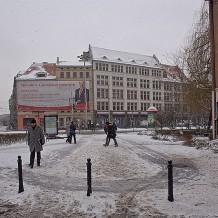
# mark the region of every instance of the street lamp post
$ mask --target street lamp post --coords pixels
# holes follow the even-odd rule
[[[69,103],[71,107],[71,121],[73,121],[74,113],[75,100],[76,99],[71,96],[71,98],[69,98]],[[72,93],[71,94],[72,96]]]
[[[134,119],[133,112],[132,110],[132,115],[131,120],[132,124],[131,122],[133,131],[134,133]]]
[[[110,112],[110,92],[109,79],[108,82],[108,121],[110,122],[111,121]]]
[[[84,89],[85,93],[84,91],[85,97],[85,128],[87,131],[87,98],[86,87],[86,83],[85,68],[85,62],[89,60],[89,52],[83,52],[83,54],[77,57],[80,59],[80,60],[84,62]]]

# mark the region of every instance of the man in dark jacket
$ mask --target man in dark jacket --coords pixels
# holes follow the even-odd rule
[[[104,146],[108,146],[110,142],[111,137],[114,141],[115,145],[116,148],[118,145],[118,144],[116,140],[116,133],[117,129],[116,125],[112,124],[113,123],[106,122],[106,124],[104,128],[104,130],[107,136],[106,139],[106,144],[105,142]]]
[[[73,122],[72,120],[70,127],[69,128],[69,134],[68,141],[71,145],[72,141],[72,137],[74,137],[74,144],[76,144],[76,126]]]
[[[45,143],[45,140],[42,128],[40,126],[36,125],[36,121],[34,118],[31,122],[31,126],[28,129],[28,134],[27,132],[28,139],[28,143],[31,154],[30,155],[30,165],[29,163],[30,168],[33,168],[35,156],[35,152],[37,152],[37,166],[40,166],[41,152],[43,149],[42,145]]]
[[[108,131],[109,127],[109,123],[108,120],[105,124],[104,129],[104,131],[106,135],[106,143],[102,145],[107,146],[108,146],[110,141],[110,138],[108,138]]]

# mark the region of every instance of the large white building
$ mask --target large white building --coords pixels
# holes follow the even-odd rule
[[[105,122],[106,119],[114,120],[121,126],[138,125],[142,121],[146,119],[147,109],[152,106],[156,107],[159,111],[163,107],[164,101],[164,86],[163,79],[164,71],[156,56],[150,56],[130,53],[89,46],[89,51],[92,62],[93,69],[94,95],[94,109],[97,122]]]

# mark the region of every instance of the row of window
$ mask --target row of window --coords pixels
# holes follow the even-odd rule
[[[109,110],[108,103],[109,102],[97,102],[97,110],[103,111],[107,111]],[[124,109],[124,103],[122,102],[113,102],[113,111],[123,111]],[[128,102],[127,105],[127,110],[130,111],[137,111],[137,102]]]
[[[182,106],[184,107],[182,108],[181,104],[177,104],[173,105],[172,103],[164,103],[164,105],[161,103],[153,103],[153,106],[159,111],[161,111],[163,108],[165,112],[169,112],[173,111],[175,112],[179,112],[183,110],[187,110],[187,107],[186,106]],[[149,108],[148,106],[147,108]]]
[[[109,77],[104,75],[97,75],[97,85],[107,85],[108,87],[108,83]]]
[[[97,98],[102,98],[100,99],[108,98],[109,97],[108,93],[108,89],[100,88],[102,89],[98,88],[97,89]]]
[[[119,72],[123,73],[124,71],[123,70],[123,66],[121,65],[112,64],[111,67],[111,71],[114,72]]]
[[[169,82],[164,82],[164,90],[167,91],[173,91],[174,88],[174,91],[181,91],[182,89],[182,84],[177,84],[179,83],[174,84]]]
[[[164,93],[164,101],[172,101],[173,98],[175,102],[180,102],[182,101],[182,97],[181,93],[174,93],[176,94],[170,93]],[[100,99],[108,99],[109,97],[108,88],[97,88],[97,98]],[[124,100],[124,90],[120,89],[113,89],[112,92],[112,99],[117,99]],[[137,90],[127,90],[127,99],[130,100],[136,100],[138,99],[137,94],[138,94]],[[140,100],[150,100],[150,96],[151,92],[149,91],[140,91]],[[161,101],[162,99],[162,92],[153,92],[153,100],[157,101]]]
[[[152,76],[158,77],[162,77],[161,71],[159,70],[152,70]]]
[[[90,78],[90,72],[60,72],[60,78]],[[180,86],[177,84],[175,85],[171,83],[164,82],[164,90],[167,91],[172,91],[174,87],[175,92],[176,91],[181,91],[181,86]],[[97,75],[97,85],[108,85],[109,81],[109,77],[104,75]],[[112,79],[112,85],[115,86],[124,86],[123,79],[123,77],[117,77],[113,76]],[[137,86],[137,79],[135,78],[127,78],[127,87],[136,88]],[[140,79],[140,88],[150,89],[150,81],[148,80]],[[153,89],[157,89],[161,90],[163,81],[152,81],[152,85]]]
[[[124,68],[125,70],[125,72],[129,74],[137,74],[147,76],[149,76],[149,69],[147,68],[142,67],[128,66],[124,66],[120,64],[112,64],[110,65],[106,63],[102,63],[99,62],[95,63],[95,69],[101,71],[109,71],[121,73],[124,73]],[[152,76],[161,77],[162,75],[162,74],[161,70],[151,70]],[[109,67],[109,66],[111,66],[110,70]]]
[[[176,104],[174,106],[171,104],[164,104],[164,110],[165,112],[169,111],[168,112],[172,111],[172,109],[173,107],[175,112],[181,111],[180,110],[182,105]],[[103,111],[107,111],[109,110],[108,103],[109,102],[97,102],[97,110]],[[113,111],[124,111],[124,103],[122,102],[113,102]],[[136,102],[128,102],[127,105],[127,110],[130,111],[138,111],[138,103]],[[141,103],[140,105],[140,109],[141,111],[145,111],[149,108],[151,104],[149,103]],[[153,106],[159,111],[161,111],[163,108],[163,104],[161,103],[154,103]]]
[[[178,92],[179,88],[178,84],[175,84],[175,85],[161,81],[154,80],[153,82],[152,80],[152,85],[153,89],[156,89],[161,90],[162,88],[162,84],[164,84],[164,90],[168,91],[172,91],[174,87]],[[104,75],[97,75],[97,85],[107,85],[108,87],[109,81],[109,77]],[[122,77],[113,76],[112,79],[112,85],[115,86],[124,86],[124,78]],[[127,82],[126,86],[132,88],[137,88],[137,79],[135,78],[127,78]],[[142,79],[140,79],[140,88],[150,89],[150,80]]]
[[[180,93],[174,93],[176,94],[170,93],[164,93],[164,100],[167,101],[172,101],[173,98],[175,102],[179,102],[183,101],[182,96],[182,94]]]
[[[74,70],[80,70],[85,69],[90,70],[90,67],[85,67],[84,69],[84,66],[77,67],[75,66],[73,67],[62,67],[59,69],[68,71],[73,69]]]
[[[60,72],[60,78],[90,78],[90,72]]]

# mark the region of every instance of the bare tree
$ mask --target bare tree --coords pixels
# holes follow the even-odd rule
[[[200,12],[196,23],[193,29],[190,33],[183,48],[180,49],[177,53],[173,55],[173,60],[179,67],[183,73],[180,74],[180,78],[183,85],[184,100],[187,104],[190,110],[194,114],[199,114],[207,112],[209,115],[211,112],[211,105],[212,97],[211,99],[212,87],[212,79],[211,66],[210,49],[209,26],[209,15],[208,8],[206,3],[204,3]]]

